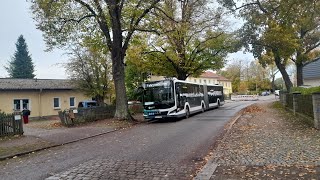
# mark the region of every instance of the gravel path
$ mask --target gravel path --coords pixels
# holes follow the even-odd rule
[[[241,179],[246,179],[250,178],[257,179],[271,178],[288,179],[311,179],[320,177],[319,164],[320,166],[320,132],[309,126],[305,122],[282,109],[276,106],[277,104],[270,103],[260,103],[246,108],[244,115],[235,123],[230,133],[226,134],[223,140],[214,151],[212,157],[219,166],[211,179],[225,179],[230,178]]]

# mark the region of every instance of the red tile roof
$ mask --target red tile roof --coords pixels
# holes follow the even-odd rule
[[[200,75],[200,77],[205,78],[212,78],[216,79],[220,81],[230,81],[230,80],[226,78],[215,73],[209,71],[205,71],[204,73]]]

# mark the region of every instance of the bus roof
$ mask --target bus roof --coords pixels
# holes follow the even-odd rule
[[[179,80],[175,78],[171,79],[166,79],[162,80],[152,81],[144,82],[147,83],[153,83],[167,81],[173,81],[174,83],[179,82],[189,84],[203,85],[210,86],[219,86],[223,87],[222,85],[216,84],[209,84],[197,83],[181,80]]]

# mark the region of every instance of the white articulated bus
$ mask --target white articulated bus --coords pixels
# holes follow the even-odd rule
[[[157,81],[151,82],[147,82],[143,84],[144,91],[143,96],[144,118],[148,120],[168,118],[175,118],[184,117],[188,118],[190,114],[191,114],[207,110],[211,108],[218,107],[224,104],[223,86],[217,85],[206,85],[188,82],[175,79],[171,79],[167,80]]]

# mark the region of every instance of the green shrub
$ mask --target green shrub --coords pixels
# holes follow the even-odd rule
[[[318,92],[320,93],[320,86],[318,87],[312,87],[308,88],[300,87],[294,87],[291,89],[291,93],[295,92],[299,92],[304,95],[308,95]]]
[[[282,102],[277,101],[272,103],[272,107],[275,109],[284,109],[284,106],[280,103]]]
[[[8,113],[2,112],[0,110],[0,119],[5,118],[12,115],[12,113],[10,114],[6,114]]]

